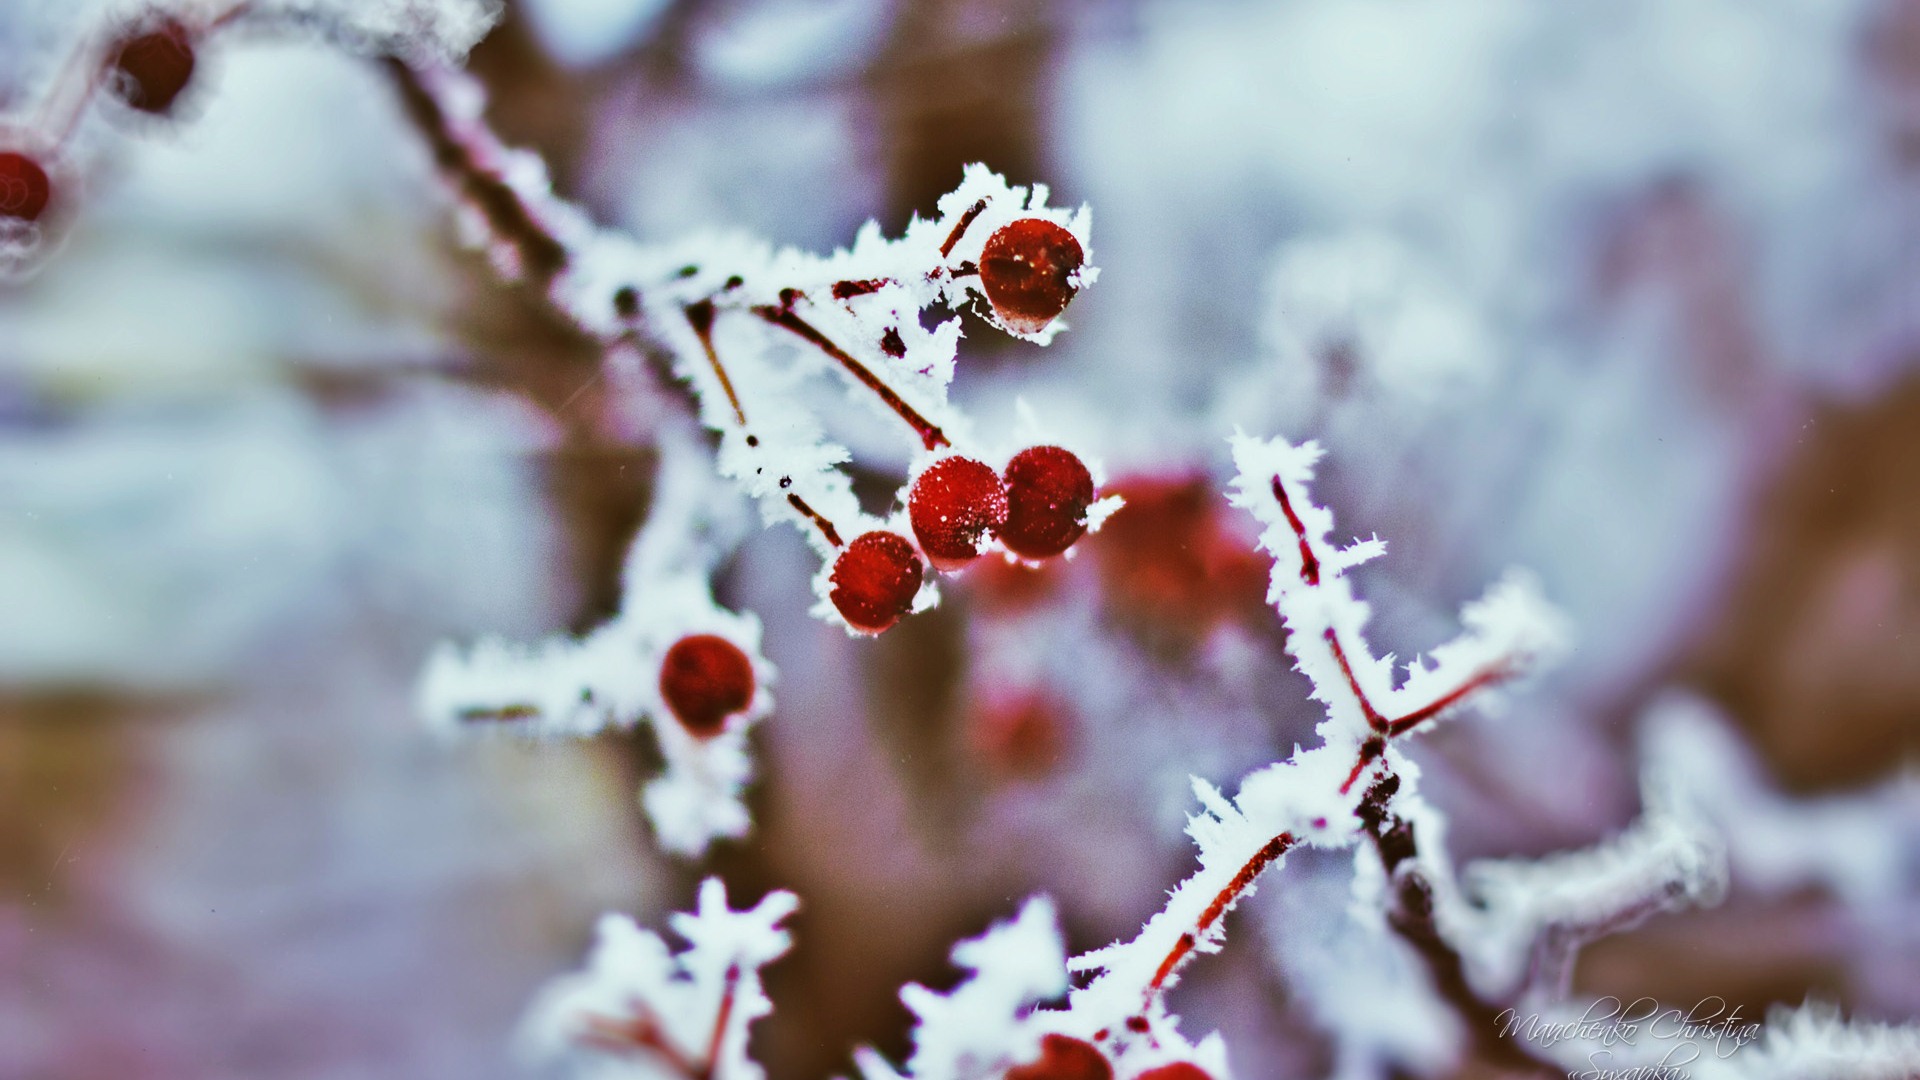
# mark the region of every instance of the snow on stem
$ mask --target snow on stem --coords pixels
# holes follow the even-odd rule
[[[672,927],[689,944],[674,954],[657,934],[640,928],[623,915],[604,915],[586,970],[554,980],[535,999],[522,1026],[520,1041],[525,1056],[539,1061],[562,1060],[581,1064],[585,1076],[662,1075],[679,1080],[756,1080],[765,1074],[747,1055],[748,1027],[772,1009],[761,984],[760,969],[786,953],[791,939],[780,924],[798,905],[791,893],[772,891],[753,907],[738,911],[729,908],[724,884],[712,877],[702,883],[696,911],[671,916]]]

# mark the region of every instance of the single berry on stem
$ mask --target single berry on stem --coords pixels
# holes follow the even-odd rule
[[[130,108],[155,115],[167,113],[189,82],[195,69],[196,59],[189,30],[178,21],[167,19],[141,33],[122,40],[116,48],[111,64],[113,90]]]
[[[908,497],[909,518],[915,536],[934,567],[944,571],[958,570],[980,555],[980,544],[985,533],[999,528],[1006,520],[1008,509],[1006,489],[998,475],[990,467],[974,459],[955,456],[941,459],[916,477]]]
[[[909,611],[923,580],[923,563],[909,541],[894,532],[872,531],[853,539],[838,556],[831,570],[829,599],[850,626],[869,635],[883,632]]]
[[[669,649],[661,665],[660,693],[675,717],[694,736],[705,739],[720,733],[728,717],[747,708],[753,698],[755,682],[751,661],[735,644],[718,635],[702,634],[683,637]]]
[[[1001,227],[985,242],[980,261],[981,284],[996,315],[1010,329],[1019,334],[1032,334],[1041,330],[1063,312],[1078,290],[1074,279],[1085,258],[1080,243],[1069,230],[1042,218],[1023,218]]]
[[[1077,456],[1058,446],[1041,446],[1024,449],[1009,462],[1004,473],[1008,500],[1008,518],[997,534],[1011,552],[1030,559],[1047,558],[1065,551],[1087,531],[1087,512],[1095,497],[1091,474]]]
[[[46,171],[37,161],[18,151],[0,151],[0,218],[9,218],[27,222],[36,221],[44,212],[51,198],[52,186]]]
[[[1094,1046],[1080,1039],[1050,1033],[1042,1040],[1041,1057],[1036,1061],[1014,1067],[1005,1073],[1004,1080],[1111,1080],[1115,1072],[1106,1057]]]

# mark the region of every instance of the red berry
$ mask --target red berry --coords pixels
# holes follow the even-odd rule
[[[668,651],[662,663],[659,689],[671,712],[690,733],[703,739],[721,732],[726,718],[745,709],[754,697],[755,683],[753,668],[747,655],[730,641],[717,635],[703,634],[681,638]]]
[[[1204,638],[1216,625],[1242,614],[1271,622],[1264,600],[1269,562],[1232,530],[1228,505],[1204,472],[1122,477],[1104,488],[1125,502],[1105,523],[1092,546],[1108,610],[1143,628],[1173,632],[1182,639]]]
[[[1135,1080],[1213,1080],[1210,1075],[1198,1067],[1189,1063],[1181,1062],[1158,1067],[1140,1074]]]
[[[1041,446],[1023,450],[1010,461],[1004,473],[1009,505],[1006,521],[998,534],[1008,549],[1025,558],[1040,559],[1058,554],[1070,547],[1087,529],[1086,513],[1095,496],[1091,475],[1079,458],[1058,446]]]
[[[1007,519],[1008,505],[1005,487],[993,469],[976,460],[955,456],[942,459],[920,474],[913,484],[908,498],[909,518],[916,538],[935,568],[949,571],[961,568],[979,555],[979,543],[986,532],[999,528]]]
[[[1053,771],[1065,757],[1072,734],[1072,717],[1065,708],[1043,694],[1030,692],[993,697],[973,713],[969,729],[970,741],[976,753],[994,770],[1015,778],[1032,779],[1043,777]]]
[[[1072,280],[1085,259],[1080,243],[1069,230],[1044,219],[1024,217],[999,228],[986,242],[980,260],[981,282],[989,302],[1002,323],[1017,333],[1036,333],[1064,311],[1078,289]]]
[[[0,153],[0,218],[11,218],[29,222],[37,220],[46,209],[51,196],[51,184],[45,169],[38,163],[20,152],[6,151]]]
[[[153,114],[166,113],[193,76],[196,60],[188,29],[170,18],[143,33],[122,40],[112,62],[114,92],[131,108]]]
[[[830,574],[831,589],[828,598],[853,629],[876,635],[893,625],[899,617],[909,611],[923,579],[923,563],[909,541],[894,532],[872,531],[853,539],[839,555]]]
[[[1041,1056],[1037,1061],[1017,1066],[1007,1071],[1002,1080],[1112,1080],[1113,1070],[1105,1056],[1094,1046],[1080,1039],[1050,1033],[1043,1039]]]

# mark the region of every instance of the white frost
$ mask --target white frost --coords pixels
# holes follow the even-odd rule
[[[724,884],[711,877],[702,883],[696,912],[672,916],[672,927],[689,945],[676,955],[658,935],[615,913],[603,916],[586,970],[554,980],[536,997],[522,1026],[519,1042],[525,1056],[536,1061],[568,1061],[583,1080],[652,1078],[679,1080],[690,1073],[681,1063],[728,1080],[757,1080],[765,1073],[747,1057],[748,1027],[772,1008],[762,988],[760,969],[787,952],[791,938],[779,924],[798,907],[794,895],[781,891],[769,893],[754,907],[740,911],[729,909]]]

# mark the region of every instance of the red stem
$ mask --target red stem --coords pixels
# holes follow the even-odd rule
[[[1200,938],[1212,928],[1264,870],[1283,855],[1296,841],[1292,833],[1283,833],[1271,839],[1259,849],[1216,896],[1197,920],[1192,931],[1183,933],[1160,965],[1147,988],[1147,996],[1149,1000],[1161,990],[1167,980],[1190,956]]]
[[[1320,563],[1309,543],[1303,523],[1294,510],[1280,477],[1276,475],[1271,484],[1272,491],[1298,541],[1302,564],[1301,577],[1308,586],[1318,586],[1320,576]]]
[[[1369,727],[1376,732],[1386,732],[1390,726],[1361,687],[1349,660],[1335,630],[1330,626],[1324,633],[1324,639],[1329,646],[1339,666],[1351,693],[1362,710]]]
[[[927,451],[951,444],[943,432],[904,401],[899,394],[875,375],[864,365],[804,319],[787,308],[765,305],[751,309],[764,320],[798,335],[839,363],[857,380],[875,393],[919,434]]]
[[[741,970],[737,963],[727,969],[714,1025],[702,1060],[695,1061],[668,1041],[651,1008],[643,1001],[635,1000],[631,1006],[633,1016],[620,1019],[589,1015],[580,1041],[613,1054],[640,1050],[655,1055],[672,1071],[693,1080],[712,1080],[716,1077],[724,1041],[736,1003]]]
[[[1444,693],[1426,705],[1409,712],[1387,723],[1386,732],[1389,736],[1398,736],[1458,703],[1475,691],[1495,685],[1512,677],[1514,673],[1511,663],[1501,662],[1479,670],[1457,687]]]
[[[986,208],[988,202],[984,198],[977,201],[967,210],[942,244],[940,254],[943,259],[949,256],[966,231]]]
[[[811,521],[833,548],[842,547],[843,541],[834,525],[811,507],[808,503],[797,494],[789,493],[786,500],[796,511]]]
[[[589,1014],[581,1041],[609,1053],[644,1051],[656,1056],[675,1072],[694,1080],[707,1080],[707,1068],[691,1060],[668,1041],[652,1011],[645,1002],[636,1000],[632,1004],[633,1016],[619,1019]]]
[[[723,993],[717,1012],[714,1028],[709,1041],[705,1061],[697,1075],[697,1080],[712,1080],[718,1067],[722,1046],[736,1001],[737,989],[741,974],[739,964],[730,965],[725,974]]]

